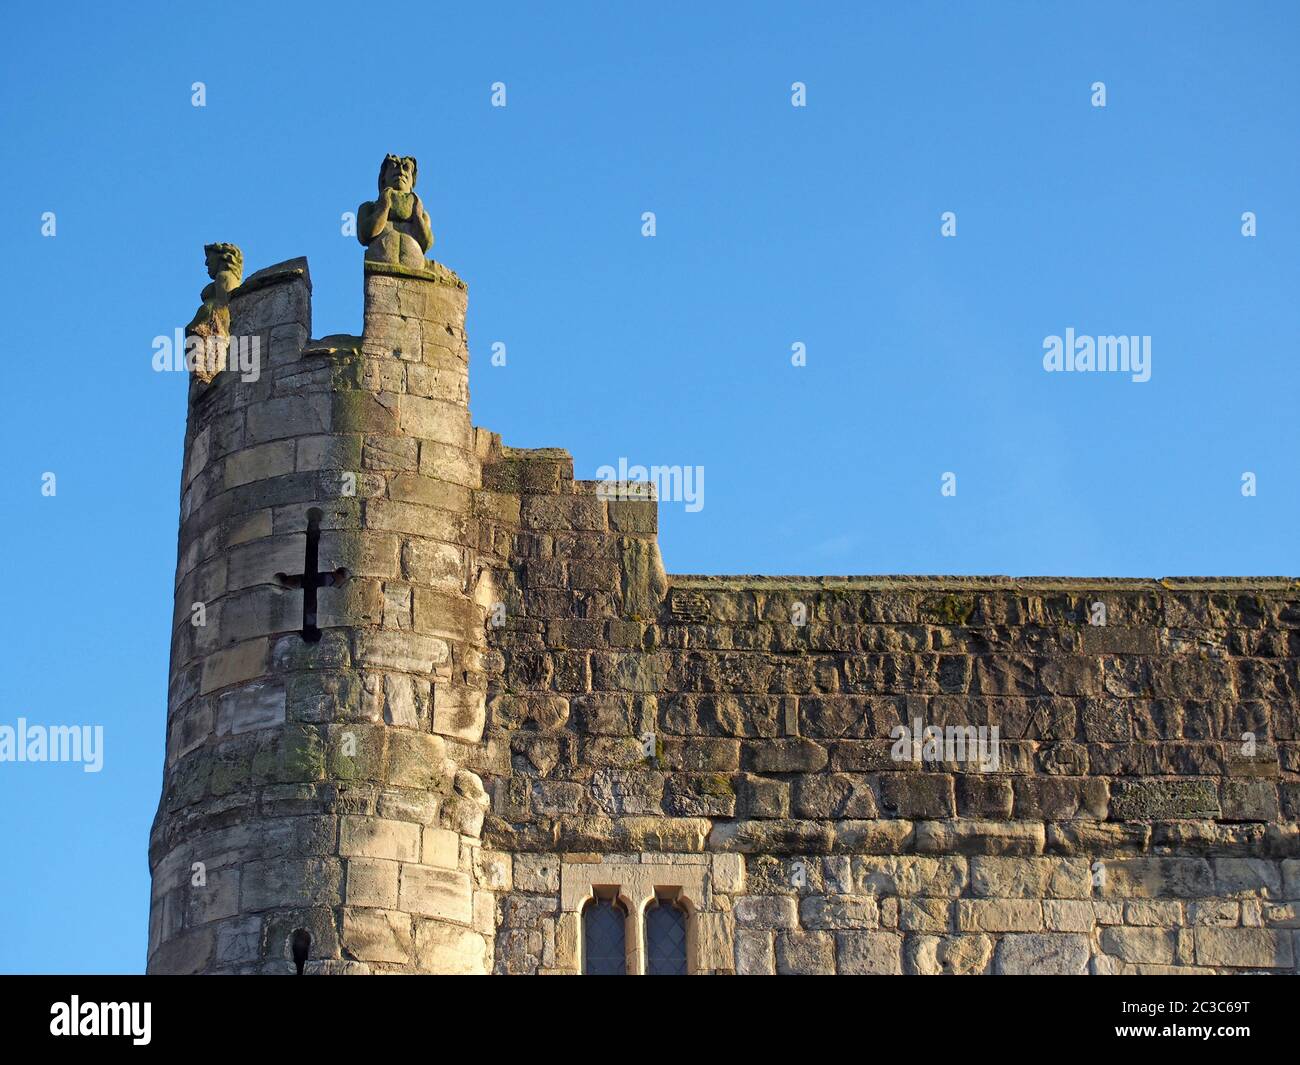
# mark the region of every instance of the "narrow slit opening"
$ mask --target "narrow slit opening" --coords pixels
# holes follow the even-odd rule
[[[291,949],[297,975],[303,975],[305,966],[308,959],[312,938],[309,931],[299,928],[292,933],[291,940]]]

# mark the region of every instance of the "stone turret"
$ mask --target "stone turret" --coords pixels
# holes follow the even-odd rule
[[[478,573],[473,498],[482,476],[469,414],[465,284],[440,265],[366,262],[363,334],[311,340],[311,286],[305,259],[259,270],[229,294],[230,348],[259,354],[255,370],[223,369],[209,381],[193,376],[184,451],[164,784],[149,846],[153,885],[147,970],[154,973],[486,972],[493,954],[493,898],[474,885],[487,796],[473,765],[484,733],[484,606],[474,601]]]

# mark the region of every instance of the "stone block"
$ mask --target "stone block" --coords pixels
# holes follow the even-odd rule
[[[485,692],[479,689],[442,681],[434,681],[433,731],[441,735],[473,744],[481,739],[486,719],[486,705]]]
[[[561,864],[557,856],[547,855],[517,854],[513,862],[513,878],[515,891],[554,894],[560,890]]]
[[[835,971],[835,938],[828,932],[817,932],[782,931],[776,934],[776,963],[778,975],[833,975]]]
[[[449,663],[450,655],[447,643],[434,637],[408,632],[362,630],[353,635],[353,660],[356,666],[428,675]]]
[[[468,875],[460,872],[414,864],[404,864],[401,869],[399,902],[402,910],[422,916],[452,921],[468,926],[472,920],[472,887]]]
[[[347,861],[344,901],[350,906],[371,907],[383,909],[396,909],[398,897],[398,876],[400,867],[398,862],[361,858],[354,858]]]
[[[209,925],[170,939],[159,945],[149,960],[148,971],[152,974],[184,975],[201,973],[207,970],[213,960],[216,938],[213,925]]]
[[[521,523],[525,529],[544,531],[605,531],[607,527],[606,503],[595,496],[528,495],[524,501],[521,513]]]
[[[1122,820],[1156,820],[1205,817],[1212,818],[1219,816],[1220,810],[1218,795],[1213,782],[1208,780],[1172,781],[1156,780],[1120,781],[1111,797],[1110,809],[1112,817]]]
[[[994,971],[1001,975],[1081,975],[1087,973],[1090,951],[1087,937],[1080,935],[1046,933],[1042,934],[1013,934],[1002,937],[997,944],[994,959]]]
[[[1213,877],[1208,861],[1202,858],[1176,857],[1172,858],[1121,858],[1101,861],[1098,871],[1100,893],[1107,898],[1202,898],[1214,895]]]
[[[1042,903],[1045,929],[1049,931],[1090,933],[1096,920],[1093,902],[1077,900],[1046,899]]]
[[[753,746],[750,758],[751,768],[757,773],[816,773],[826,766],[828,759],[826,749],[813,741],[797,738],[770,740]]]
[[[919,819],[937,819],[954,817],[956,811],[953,779],[949,775],[930,773],[885,773],[879,777],[880,805],[886,813],[902,818]]]
[[[340,830],[340,854],[346,857],[378,858],[403,862],[415,862],[419,861],[421,825],[415,823],[352,815],[341,817]]]
[[[325,858],[278,858],[272,860],[248,862],[242,869],[240,891],[240,910],[246,913],[289,906],[305,906],[314,904],[333,905],[341,899],[343,863]]]
[[[1281,898],[1283,893],[1282,871],[1276,862],[1260,858],[1214,858],[1213,865],[1217,895],[1237,898],[1254,897]]]
[[[835,935],[838,972],[842,975],[885,975],[902,974],[902,937],[892,932],[841,932]]]
[[[877,804],[867,774],[854,774],[811,773],[794,778],[793,809],[797,816],[815,819],[834,819],[847,818],[868,819],[878,817]]]
[[[907,972],[918,975],[964,975],[981,974],[987,971],[993,952],[993,940],[984,935],[908,936],[906,943]]]
[[[1013,792],[1011,782],[1002,778],[980,775],[964,774],[957,777],[956,782],[957,812],[963,817],[979,819],[1008,819],[1012,816]]]
[[[1092,877],[1087,859],[1074,858],[1004,857],[972,856],[969,865],[972,894],[978,897],[1022,898],[1063,898],[1086,899],[1092,895]]]
[[[1044,824],[1031,822],[1006,822],[957,819],[938,821],[917,821],[913,827],[916,853],[934,854],[1033,855],[1041,854],[1045,848],[1046,831]]]
[[[235,868],[213,868],[206,873],[205,883],[198,885],[191,882],[188,889],[185,923],[187,927],[192,928],[213,921],[236,916],[239,912],[240,893],[239,889],[240,871]]]
[[[323,470],[356,472],[361,469],[362,439],[360,435],[353,435],[305,437],[297,440],[296,469],[301,472],[310,472]]]
[[[739,777],[736,785],[738,806],[745,816],[753,818],[784,818],[790,815],[790,786],[786,782],[756,775],[746,774]]]
[[[861,856],[853,859],[854,877],[861,890],[872,894],[905,896],[920,895],[954,898],[962,894],[968,882],[968,872],[966,860],[962,858],[941,858],[903,855],[896,857]]]
[[[404,541],[401,554],[402,572],[407,579],[415,583],[453,593],[459,593],[465,591],[466,579],[465,554],[463,548],[432,539],[415,538]]]
[[[1269,822],[1279,820],[1279,809],[1277,787],[1272,780],[1259,780],[1224,779],[1221,784],[1222,816],[1226,821]]]
[[[415,923],[415,944],[416,964],[421,970],[446,975],[483,975],[488,972],[490,958],[485,937],[475,931],[436,921],[417,919]]]
[[[1237,926],[1240,921],[1240,905],[1237,901],[1219,900],[1200,900],[1188,903],[1189,921],[1192,925],[1227,926]]]
[[[444,794],[448,789],[450,768],[447,762],[445,740],[440,736],[413,730],[392,729],[387,736],[386,778],[395,787],[429,790]]]
[[[261,944],[262,918],[257,916],[248,916],[224,921],[216,925],[215,962],[219,965],[249,964],[260,960]]]
[[[1290,969],[1295,965],[1291,932],[1262,928],[1238,928],[1207,926],[1199,926],[1194,929],[1196,963],[1205,966],[1257,969],[1264,968]]]
[[[421,864],[447,869],[455,869],[459,867],[460,836],[455,832],[430,826],[426,826],[423,832]]]
[[[948,932],[951,927],[951,903],[944,899],[922,897],[899,899],[898,927],[903,931],[916,932]]]
[[[282,684],[267,682],[247,686],[224,694],[218,699],[216,723],[216,731],[219,736],[246,732],[275,727],[284,723],[286,718],[286,692]]]
[[[367,435],[360,438],[363,442],[361,461],[360,466],[367,470],[388,471],[413,471],[419,468],[419,442],[413,438],[375,435]]]
[[[290,439],[246,448],[232,453],[225,459],[224,472],[224,488],[231,488],[257,481],[292,473],[295,469],[295,443]]]
[[[734,951],[735,922],[733,914],[725,912],[705,912],[699,914],[696,938],[699,970],[729,972],[735,970]]]
[[[738,975],[775,975],[776,969],[773,933],[765,930],[737,929],[735,933],[735,970]]]
[[[713,882],[713,889],[718,892],[729,894],[736,894],[744,890],[746,878],[745,860],[741,854],[714,854],[711,859]]]
[[[267,638],[260,638],[233,645],[208,657],[203,661],[200,694],[204,694],[259,677],[266,672],[268,649],[269,644]]]
[[[793,929],[798,927],[795,898],[789,896],[779,895],[752,895],[735,900],[734,911],[737,925],[743,929]]]
[[[513,885],[513,859],[511,854],[488,850],[484,848],[474,848],[474,858],[478,884],[488,890],[499,893],[510,891]]]
[[[1176,932],[1168,929],[1149,927],[1108,927],[1101,930],[1100,943],[1102,951],[1125,962],[1139,963],[1172,964],[1175,960]]]
[[[834,895],[810,895],[803,898],[799,903],[800,922],[804,929],[812,930],[877,929],[879,922],[879,911],[876,899],[870,896]]]
[[[1182,925],[1182,903],[1175,901],[1151,900],[1135,900],[1124,903],[1124,920],[1127,925],[1173,928]]]
[[[1003,932],[1033,932],[1043,929],[1043,919],[1041,902],[1033,899],[960,899],[957,903],[956,918],[957,928],[962,931]]]
[[[404,964],[410,961],[412,946],[412,922],[409,914],[390,910],[374,909],[357,909],[349,906],[343,908],[341,938],[341,945],[351,957],[364,962],[382,962]]]

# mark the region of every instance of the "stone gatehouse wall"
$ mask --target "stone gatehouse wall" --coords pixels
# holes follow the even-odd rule
[[[482,773],[493,800],[484,828],[483,881],[498,893],[496,973],[576,973],[581,967],[581,907],[599,884],[637,911],[659,888],[682,894],[690,913],[690,967],[700,973],[1005,973],[1294,972],[1300,944],[1300,593],[1294,580],[1056,580],[1052,579],[665,577],[657,550],[655,501],[605,498],[598,483],[575,482],[564,452],[514,452],[490,438],[485,447],[482,546],[494,569],[498,624],[489,627],[488,716]],[[995,772],[969,762],[918,763],[893,759],[891,729],[919,719],[926,726],[998,726],[1000,762]]]
[[[669,895],[685,912],[688,967],[698,973],[1295,972],[1300,932],[1300,582],[1288,579],[1125,581],[934,577],[878,578],[667,577],[657,541],[658,503],[624,487],[576,481],[566,451],[513,449],[470,421],[465,286],[449,269],[367,263],[363,331],[312,339],[311,282],[303,259],[255,272],[229,295],[230,335],[259,337],[266,358],[255,381],[226,372],[191,383],[182,477],[165,764],[149,852],[153,879],[148,970],[154,973],[293,973],[306,937],[305,973],[575,973],[583,967],[582,907],[614,895],[628,911],[627,970],[646,965],[638,914],[654,899]],[[998,730],[996,767],[951,751],[928,763],[895,758],[893,729],[913,725]],[[321,569],[342,579],[319,590],[317,642],[308,640],[301,580],[314,521]]]

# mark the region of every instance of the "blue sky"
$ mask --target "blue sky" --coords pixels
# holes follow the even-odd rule
[[[581,478],[619,462],[705,467],[704,509],[662,506],[661,549],[673,573],[939,573],[1130,576],[1295,574],[1300,502],[1296,408],[1300,222],[1300,10],[1294,4],[1096,3],[652,5],[487,5],[391,10],[322,2],[305,5],[24,6],[4,13],[0,192],[11,214],[0,233],[1,338],[8,356],[0,546],[6,561],[0,720],[104,725],[105,770],[0,763],[0,971],[142,971],[149,891],[145,849],[161,773],[185,377],[151,370],[151,339],[188,321],[204,282],[203,243],[241,244],[247,270],[307,254],[315,286],[315,335],[361,329],[361,250],[339,219],[371,195],[384,153],[415,154],[441,260],[469,282],[472,413],[514,447],[566,446]],[[1043,372],[1043,338],[1075,332],[1151,336],[1152,378]],[[940,237],[942,212],[956,212],[957,236]],[[807,107],[791,107],[792,82],[807,84]],[[489,106],[495,81],[507,84],[507,107]],[[1257,214],[1258,236],[1241,236],[1244,211]],[[640,235],[644,211],[656,212],[657,236]],[[1090,105],[1094,81],[1106,83],[1106,108]],[[940,495],[943,473],[957,474],[957,496]],[[206,83],[206,107],[191,106],[193,82]],[[496,341],[506,344],[507,366],[487,362]],[[57,496],[41,496],[44,472],[57,474]],[[1242,496],[1242,473],[1257,475],[1257,496]],[[791,366],[793,343],[806,344],[807,366]],[[56,213],[56,237],[40,234],[45,211]]]

